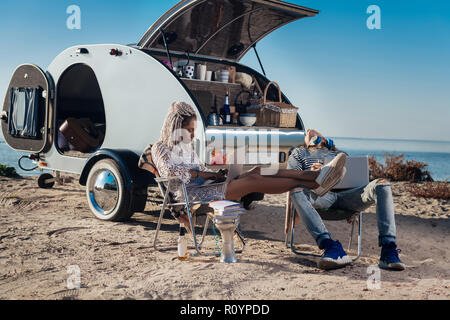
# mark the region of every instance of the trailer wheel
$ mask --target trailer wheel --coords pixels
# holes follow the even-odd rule
[[[90,171],[87,179],[86,190],[87,199],[91,210],[95,217],[104,221],[124,221],[130,218],[133,214],[130,207],[130,192],[126,187],[124,179],[116,162],[110,159],[106,159],[100,161],[94,165]]]
[[[46,173],[39,176],[38,181],[38,186],[43,189],[52,189],[55,184],[55,178],[50,174]]]

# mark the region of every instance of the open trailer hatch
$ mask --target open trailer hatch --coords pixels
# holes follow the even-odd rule
[[[46,74],[38,66],[30,64],[25,64],[20,66],[15,70],[8,88],[3,106],[2,117],[2,133],[8,145],[19,151],[40,153],[47,147],[48,129],[48,120],[49,100],[51,95],[50,88],[50,82]]]
[[[166,49],[161,31],[164,32],[166,41],[171,51],[186,52],[200,56],[205,56],[234,61],[239,61],[247,52],[254,45],[270,33],[291,22],[307,17],[315,16],[319,11],[276,0],[184,0],[177,4],[165,14],[154,24],[150,28],[137,45],[144,49]]]

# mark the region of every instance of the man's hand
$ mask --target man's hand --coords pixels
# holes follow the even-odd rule
[[[323,137],[323,135],[319,132],[313,129],[308,129],[307,132],[307,134],[309,137],[310,138],[317,136]]]
[[[312,138],[316,136],[320,136],[320,137],[324,138],[322,134],[319,132],[313,129],[308,129],[307,131],[306,129],[305,142],[305,146],[308,146]]]
[[[320,163],[314,163],[311,167],[311,171],[320,171],[324,165]]]

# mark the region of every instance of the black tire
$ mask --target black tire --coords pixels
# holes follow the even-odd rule
[[[51,174],[47,174],[47,173],[39,176],[38,181],[38,186],[43,189],[50,189],[54,187],[55,183],[55,179]]]
[[[134,213],[130,204],[131,199],[130,190],[126,187],[126,183],[118,165],[113,159],[104,159],[96,163],[91,169],[88,175],[86,187],[86,194],[89,206],[94,216],[103,221],[111,221],[116,222],[128,220]],[[94,186],[97,182],[97,187]]]

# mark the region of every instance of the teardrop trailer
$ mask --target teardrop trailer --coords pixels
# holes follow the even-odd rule
[[[143,212],[147,201],[147,190],[153,179],[150,173],[137,167],[139,157],[148,144],[157,142],[168,107],[175,101],[185,101],[196,108],[198,121],[196,136],[199,155],[207,164],[211,164],[207,146],[216,140],[229,141],[243,139],[247,145],[252,141],[257,141],[255,153],[259,147],[270,148],[270,141],[276,141],[279,153],[278,162],[285,166],[289,149],[303,144],[305,128],[299,114],[294,128],[281,128],[226,126],[208,125],[207,117],[215,100],[218,106],[223,104],[227,90],[232,101],[238,100],[244,90],[240,84],[215,81],[201,81],[182,77],[169,66],[186,60],[207,65],[209,70],[216,71],[232,67],[238,72],[252,76],[259,87],[264,88],[270,81],[266,76],[238,62],[252,49],[256,49],[256,44],[267,35],[290,22],[317,15],[319,11],[280,1],[269,0],[185,0],[177,4],[154,23],[136,45],[103,44],[74,46],[60,53],[45,71],[33,64],[20,65],[14,72],[7,91],[1,116],[2,132],[7,144],[15,150],[28,153],[41,169],[80,175],[79,183],[86,187],[87,201],[92,212],[97,218],[107,221],[121,221],[127,219],[136,212]],[[80,137],[62,135],[62,128],[70,121],[90,122],[89,134],[93,142],[90,150],[73,147]],[[268,92],[268,98],[277,100],[278,91],[272,86]],[[257,159],[247,165],[266,164]],[[282,93],[283,102],[290,103],[287,97]]]

